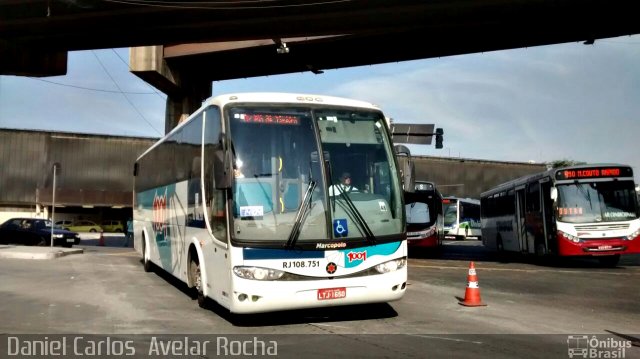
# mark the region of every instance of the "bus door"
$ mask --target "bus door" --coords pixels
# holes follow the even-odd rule
[[[514,226],[516,233],[516,238],[518,245],[518,251],[524,252],[528,252],[525,222],[526,215],[525,212],[525,187],[523,186],[516,189],[516,214],[515,218],[516,222],[516,226]]]
[[[543,255],[546,251],[546,242],[544,236],[544,230],[543,217],[541,209],[540,187],[541,187],[539,182],[532,183],[529,183],[526,190],[526,198],[525,202],[526,206],[525,221],[525,233],[527,241],[527,248],[529,253],[537,253]]]
[[[552,185],[550,178],[546,178],[541,180],[542,212],[543,216],[544,230],[545,244],[548,253],[556,253],[557,241],[555,224],[553,206],[553,201],[550,194]]]

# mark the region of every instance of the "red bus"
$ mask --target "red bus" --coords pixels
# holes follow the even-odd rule
[[[442,244],[444,237],[444,224],[443,217],[442,196],[433,182],[415,181],[415,193],[404,192],[405,206],[407,221],[407,238],[409,248],[439,248]]]
[[[498,251],[510,251],[536,254],[540,256],[585,256],[596,257],[605,266],[616,266],[622,254],[640,253],[640,211],[637,203],[633,172],[631,166],[616,164],[591,164],[554,169],[520,178],[498,186],[481,194],[481,220],[483,244]]]

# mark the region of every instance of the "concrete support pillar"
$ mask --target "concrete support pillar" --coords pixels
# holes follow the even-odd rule
[[[165,118],[165,133],[170,132],[180,121],[199,108],[202,102],[212,94],[211,82],[200,79],[186,71],[182,71],[171,67],[164,58],[164,46],[149,46],[147,47],[136,47],[130,49],[130,64],[131,72],[167,95]]]
[[[200,107],[203,101],[212,95],[212,89],[211,82],[205,81],[192,80],[183,78],[181,89],[182,94],[176,95],[168,95],[166,101],[165,124],[165,134],[170,132],[174,128],[183,120]]]

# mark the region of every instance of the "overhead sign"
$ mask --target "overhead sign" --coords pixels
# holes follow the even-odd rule
[[[401,124],[393,123],[391,125],[392,139],[394,143],[418,144],[429,145],[431,144],[434,131],[434,124]]]

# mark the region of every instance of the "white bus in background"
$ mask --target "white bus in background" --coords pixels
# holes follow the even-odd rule
[[[599,259],[604,266],[616,266],[621,254],[640,253],[640,219],[632,168],[626,165],[614,164],[588,164],[550,170],[513,180],[482,193],[482,236],[484,245],[499,252],[506,251],[535,254],[542,256],[548,255],[561,256],[590,256]]]
[[[193,291],[202,307],[209,297],[234,313],[253,313],[302,308],[394,301],[404,296],[407,282],[407,248],[402,185],[385,116],[376,106],[360,101],[325,96],[267,93],[248,93],[216,96],[203,102],[202,107],[139,157],[135,165],[134,244],[148,272],[155,265],[186,283]],[[348,175],[350,179],[349,191],[328,192],[330,187],[344,188],[337,183]]]
[[[443,197],[444,228],[445,238],[449,239],[464,240],[470,237],[480,240],[481,236],[480,209],[480,201],[475,199],[451,197]]]

